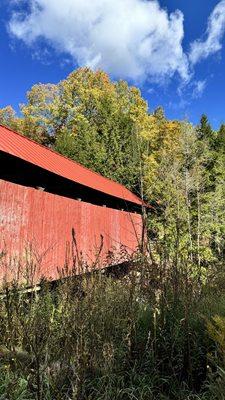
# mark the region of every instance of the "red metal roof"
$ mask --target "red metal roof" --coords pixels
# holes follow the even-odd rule
[[[78,163],[71,160],[48,148],[37,143],[32,140],[5,127],[0,125],[0,150],[10,154],[42,168],[70,180],[88,187],[115,197],[140,205],[142,204],[142,200],[122,185],[103,176],[85,167]]]

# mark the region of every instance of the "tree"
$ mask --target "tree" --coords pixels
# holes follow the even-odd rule
[[[131,87],[124,81],[114,82],[110,81],[108,75],[101,71],[92,71],[88,68],[81,68],[71,73],[67,78],[56,85],[48,84],[40,84],[34,85],[27,95],[27,103],[21,106],[21,114],[20,125],[16,125],[23,134],[43,144],[50,146],[57,151],[108,177],[118,181],[138,191],[140,171],[140,159],[142,152],[141,148],[144,140],[144,132],[151,127],[151,118],[148,114],[148,108],[138,89]],[[12,110],[12,119],[14,124],[16,118]]]
[[[149,223],[150,231],[154,232],[152,245],[155,256],[163,269],[174,268],[175,277],[181,267],[188,266],[192,272],[198,274],[200,278],[210,262],[214,261],[215,253],[212,245],[215,226],[213,226],[212,195],[207,189],[208,173],[205,167],[208,162],[209,153],[206,142],[199,140],[196,130],[192,125],[186,122],[180,123],[165,120],[159,124],[159,129],[156,133],[156,139],[160,138],[160,142],[155,141],[155,146],[146,159],[145,172],[145,185],[149,198],[155,199],[158,205],[159,212],[152,214]]]
[[[50,145],[54,143],[57,130],[59,122],[57,117],[58,115],[58,86],[51,84],[38,84],[33,86],[31,90],[27,94],[27,104],[21,104],[21,111],[23,116],[21,126],[22,131],[24,135],[35,140],[36,141],[45,145]]]
[[[60,105],[59,114],[61,117],[61,131],[56,138],[55,149],[67,155],[67,144],[68,140],[72,146],[69,147],[69,155],[74,159],[110,178],[114,179],[134,189],[137,185],[139,170],[139,157],[137,145],[137,136],[146,128],[148,120],[147,105],[136,88],[129,87],[127,83],[122,81],[114,83],[110,81],[108,76],[101,71],[94,72],[87,68],[82,68],[69,75],[69,77],[60,84]]]
[[[217,134],[215,145],[215,150],[220,153],[225,153],[225,124],[222,124]]]
[[[20,130],[20,119],[16,117],[16,113],[12,106],[7,106],[1,109],[0,110],[0,124],[9,128],[14,129]]]
[[[204,139],[208,140],[210,145],[213,137],[213,131],[208,120],[208,117],[204,114],[203,114],[200,120],[200,123],[198,127],[197,128],[197,135],[200,140]]]

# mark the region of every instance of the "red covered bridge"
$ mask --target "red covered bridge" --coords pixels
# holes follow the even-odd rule
[[[142,232],[142,220],[141,213],[142,201],[125,187],[96,173],[37,143],[0,125],[0,249],[1,277],[6,273],[9,280],[17,274],[18,265],[22,266],[22,275],[27,264],[36,271],[36,280],[43,276],[53,280],[58,278],[58,270],[64,267],[66,263],[71,266],[71,258],[76,252],[76,259],[75,264],[78,271],[81,262],[90,268],[103,268],[109,265],[116,265],[126,260],[129,254],[134,253],[140,243]],[[71,231],[75,231],[75,238],[72,245]]]

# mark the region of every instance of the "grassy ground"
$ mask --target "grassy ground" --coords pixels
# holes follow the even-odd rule
[[[100,273],[78,278],[72,276],[53,290],[45,282],[40,293],[23,294],[15,283],[12,288],[5,287],[0,304],[0,399],[19,400],[60,400],[64,399],[91,400],[119,400],[184,399],[219,400],[225,399],[225,338],[225,287],[222,276],[219,282],[212,281],[200,283],[191,272],[177,271],[175,276],[172,270],[164,273],[156,266],[149,265],[146,260],[139,260],[129,274],[120,279],[105,276]],[[210,324],[214,315],[220,315],[219,319]]]

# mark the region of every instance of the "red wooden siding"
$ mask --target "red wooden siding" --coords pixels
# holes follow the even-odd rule
[[[19,259],[23,263],[28,256],[25,250],[32,249],[31,258],[37,261],[39,271],[38,276],[44,276],[50,279],[58,279],[57,269],[64,266],[67,248],[72,239],[72,227],[75,231],[79,253],[81,250],[84,260],[91,266],[96,259],[96,255],[101,243],[101,234],[103,238],[103,246],[98,267],[103,267],[109,264],[107,257],[109,251],[114,253],[114,263],[126,260],[126,254],[121,255],[121,244],[129,255],[136,250],[141,234],[142,224],[141,215],[94,205],[59,196],[11,183],[0,179],[0,252],[5,253],[1,257],[1,265],[11,265],[14,274]],[[1,277],[5,272],[2,266]]]

